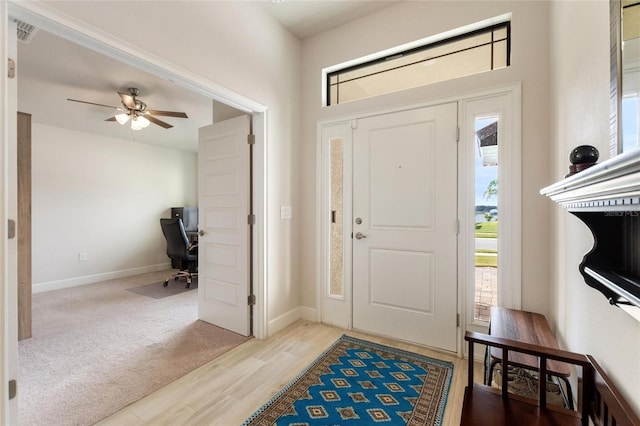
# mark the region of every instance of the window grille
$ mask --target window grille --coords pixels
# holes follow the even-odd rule
[[[364,98],[416,87],[510,66],[510,22],[504,22],[492,26],[469,32],[414,48],[395,54],[331,72],[326,75],[327,98],[327,106],[348,102]]]

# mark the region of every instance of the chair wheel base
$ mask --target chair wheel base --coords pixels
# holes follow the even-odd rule
[[[167,287],[168,285],[168,281],[169,280],[165,281],[164,280],[163,287]]]
[[[187,283],[185,286],[185,288],[189,289],[190,287],[190,283]]]

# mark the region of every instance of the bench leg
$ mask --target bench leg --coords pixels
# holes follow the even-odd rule
[[[567,405],[570,410],[574,410],[575,409],[573,399],[572,389],[569,381],[568,378],[564,377],[560,377],[556,376],[557,378],[561,380],[565,383],[566,393],[566,401]],[[563,395],[564,397],[564,393],[563,391]]]

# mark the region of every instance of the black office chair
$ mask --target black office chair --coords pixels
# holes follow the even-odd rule
[[[191,247],[189,240],[185,231],[182,219],[178,218],[164,219],[160,219],[161,228],[167,243],[167,248],[166,253],[171,259],[180,265],[180,271],[171,275],[164,281],[163,286],[167,286],[170,279],[172,278],[177,281],[180,277],[186,277],[186,288],[190,287],[193,277],[197,275],[197,263],[198,259],[197,250],[197,246]]]

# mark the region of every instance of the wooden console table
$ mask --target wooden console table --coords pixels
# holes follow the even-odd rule
[[[491,310],[489,335],[514,340],[519,342],[532,344],[553,349],[559,349],[557,342],[544,316],[540,314],[493,306]],[[565,383],[566,391],[566,402],[569,408],[573,410],[573,396],[569,380],[570,370],[567,364],[553,360],[549,360],[547,366],[548,374],[556,377]],[[527,354],[516,352],[510,352],[509,365],[535,371],[539,371],[538,358]],[[494,366],[502,361],[502,352],[500,348],[492,347],[486,356],[485,384],[491,386]]]

